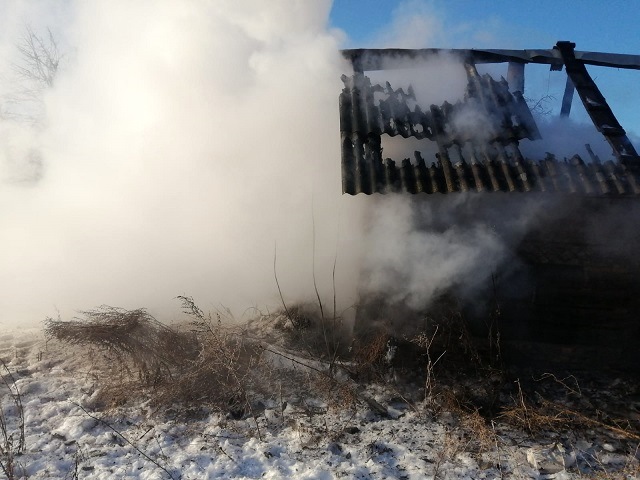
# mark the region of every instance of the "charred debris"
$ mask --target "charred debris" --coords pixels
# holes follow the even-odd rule
[[[640,56],[582,52],[575,52],[573,42],[558,42],[553,50],[448,50],[434,49],[412,50],[392,49],[376,50],[360,49],[343,51],[343,55],[351,62],[354,72],[352,76],[343,75],[344,88],[340,96],[343,194],[400,192],[415,193],[447,193],[471,191],[542,192],[576,193],[588,195],[640,195],[640,158],[584,64],[640,69]],[[577,154],[568,160],[558,159],[551,152],[543,159],[525,159],[519,148],[519,141],[525,138],[536,140],[541,138],[534,119],[524,98],[524,66],[528,63],[549,64],[552,70],[566,69],[567,83],[561,115],[568,116],[574,89],[579,95],[597,130],[602,133],[612,148],[614,158],[602,161],[589,149],[590,159],[586,161]],[[384,85],[372,84],[365,71],[387,69],[413,61],[425,61],[438,55],[447,55],[459,59],[465,66],[468,84],[464,98],[453,104],[418,106],[413,89],[396,89],[388,82]],[[429,162],[416,150],[414,160],[383,158],[381,137],[385,135],[430,140],[437,146],[436,162]],[[508,80],[495,81],[489,74],[479,75],[475,64],[508,62]],[[471,110],[485,121],[475,129],[458,129],[455,119]]]

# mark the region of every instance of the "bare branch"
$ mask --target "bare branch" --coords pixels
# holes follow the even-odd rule
[[[57,73],[61,58],[59,51],[57,42],[50,29],[47,30],[48,35],[46,39],[38,35],[30,26],[26,26],[24,34],[17,48],[21,58],[19,63],[14,63],[13,68],[18,77],[35,83],[38,91],[52,87]]]
[[[60,51],[57,41],[52,31],[47,28],[45,33],[39,34],[30,26],[25,26],[23,33],[15,45],[17,55],[15,60],[10,66],[13,75],[8,79],[10,83],[10,90],[0,98],[3,107],[1,114],[3,118],[27,122],[35,125],[41,122],[44,112],[43,93],[54,85],[63,56]]]
[[[530,110],[534,115],[542,117],[543,116],[548,116],[552,113],[552,109],[549,105],[549,103],[555,100],[555,97],[551,95],[545,95],[537,99],[525,98]]]

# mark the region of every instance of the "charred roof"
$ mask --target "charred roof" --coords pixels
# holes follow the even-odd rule
[[[597,86],[586,70],[585,64],[624,68],[640,69],[640,56],[575,51],[572,42],[558,42],[553,50],[458,50],[424,49],[344,50],[343,54],[353,65],[353,75],[343,75],[344,88],[340,96],[343,192],[348,194],[397,192],[418,193],[448,193],[469,191],[546,192],[581,194],[591,196],[640,196],[640,158]],[[523,139],[540,140],[540,133],[523,95],[524,83],[524,67],[525,63],[545,63],[555,70],[566,69],[567,83],[561,115],[568,115],[574,88],[579,95],[594,125],[611,146],[614,158],[603,161],[588,148],[588,162],[577,154],[569,159],[558,159],[550,152],[544,159],[528,159],[522,155],[518,143]],[[407,60],[417,63],[441,54],[452,55],[464,64],[468,82],[464,97],[454,104],[422,106],[417,104],[413,89],[394,89],[388,81],[385,85],[373,84],[365,72],[405,67]],[[413,159],[406,158],[398,160],[383,157],[381,136],[386,135],[432,141],[438,147],[434,162],[427,162],[417,150]],[[478,74],[476,63],[509,62],[508,79],[495,80],[491,76]],[[471,111],[476,115],[478,128],[462,129],[456,119]]]

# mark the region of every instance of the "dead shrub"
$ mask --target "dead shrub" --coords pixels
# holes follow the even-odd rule
[[[304,303],[298,303],[281,310],[270,316],[274,328],[280,331],[284,338],[284,346],[307,354],[312,357],[328,361],[334,364],[338,359],[345,358],[348,353],[349,344],[347,340],[351,336],[344,327],[341,317],[335,315],[330,317],[325,316],[318,304]]]
[[[143,309],[129,310],[107,306],[81,313],[83,317],[67,322],[50,319],[46,320],[45,330],[48,335],[63,342],[86,347],[96,347],[104,352],[112,365],[97,374],[102,388],[101,403],[107,407],[124,404],[139,396],[148,396],[157,407],[167,407],[174,404],[206,406],[240,415],[250,408],[252,387],[265,375],[254,367],[260,363],[261,348],[247,341],[235,330],[205,316],[189,297],[181,297],[183,304],[195,320],[181,328],[164,326]]]
[[[406,339],[424,352],[422,357],[425,394],[425,400],[441,408],[456,403],[468,411],[477,411],[486,418],[494,415],[505,380],[506,374],[501,364],[499,341],[499,333],[491,331],[487,338],[472,337],[467,320],[456,298],[451,295],[443,295],[438,299],[429,316],[425,317],[423,328]]]
[[[476,373],[487,368],[489,362],[481,355],[478,343],[471,335],[466,318],[457,299],[451,295],[443,295],[435,300],[429,315],[424,318],[423,327],[413,335],[406,337],[409,341],[429,350],[430,357],[434,360],[442,356],[440,363],[441,369],[447,369],[457,372],[462,368],[467,371]],[[488,337],[487,344],[492,341]]]
[[[309,372],[306,379],[307,386],[307,391],[314,393],[312,394],[327,403],[328,407],[338,410],[349,410],[354,409],[358,401],[358,395],[355,386],[346,382],[339,381],[328,375],[317,372]]]
[[[511,405],[504,406],[497,418],[507,423],[527,432],[532,435],[547,431],[556,431],[570,427],[574,428],[579,427],[562,411],[553,411],[540,405],[530,400],[524,393],[520,384],[519,380],[516,380],[517,390],[516,394],[511,397]]]
[[[556,411],[532,404],[519,406],[515,405],[504,409],[498,418],[506,420],[513,425],[517,426],[531,434],[536,434],[551,431],[562,431],[583,429],[585,425],[581,425],[573,420],[564,410],[556,410]]]
[[[17,386],[15,379],[8,367],[2,359],[0,359],[0,393],[2,393],[2,387],[6,387],[8,391],[8,395],[11,399],[11,406],[6,408],[6,410],[2,402],[4,394],[0,395],[0,472],[3,472],[8,480],[12,480],[24,476],[24,470],[16,459],[25,451],[25,417],[21,394]]]
[[[185,360],[196,356],[198,347],[194,337],[170,328],[159,322],[144,309],[128,310],[104,305],[96,309],[80,312],[82,317],[69,321],[54,320],[50,318],[45,321],[45,333],[49,336],[66,343],[86,347],[91,346],[98,347],[115,360],[130,373],[132,368],[145,379],[145,384],[153,383],[154,379],[160,380],[163,376],[171,377],[175,371]]]
[[[467,433],[471,439],[470,444],[477,452],[488,451],[495,447],[496,439],[496,434],[489,426],[486,419],[476,410],[461,414],[460,419],[460,425],[463,431]]]
[[[390,335],[385,331],[375,331],[366,336],[354,339],[352,350],[352,357],[355,370],[354,372],[359,380],[379,380],[389,368],[388,358]]]

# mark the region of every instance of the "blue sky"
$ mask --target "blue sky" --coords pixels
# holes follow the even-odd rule
[[[399,0],[334,0],[331,16],[331,24],[348,33],[353,47],[365,47],[370,38],[388,24],[399,4],[422,4],[433,10],[451,29],[463,24],[474,25],[483,30],[492,27],[496,44],[491,45],[491,39],[482,47],[505,48],[539,48],[550,47],[558,40],[570,40],[576,42],[578,50],[596,50],[623,53],[640,53],[640,0],[547,0],[527,1],[505,0],[460,0],[403,2]],[[454,45],[471,48],[479,45]],[[458,43],[453,37],[450,43]],[[450,45],[431,45],[445,47]]]
[[[640,54],[640,0],[547,0],[527,1],[503,0],[334,0],[330,18],[331,25],[346,32],[344,48],[395,46],[388,43],[393,37],[394,24],[410,21],[412,16],[432,19],[423,23],[425,32],[423,37],[417,36],[413,44],[396,46],[456,48],[498,48],[511,49],[550,48],[559,40],[575,41],[577,50]],[[623,126],[636,134],[640,134],[640,87],[640,71],[624,70],[589,67],[589,70]],[[548,72],[548,67],[529,65],[526,74],[528,96],[535,97],[550,95],[556,97],[558,108],[565,82],[564,73]],[[576,94],[572,117],[587,120]]]

